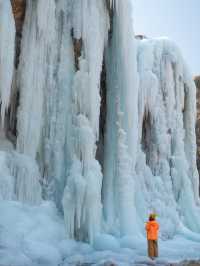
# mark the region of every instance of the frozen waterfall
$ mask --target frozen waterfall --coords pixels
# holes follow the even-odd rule
[[[0,0],[0,88],[1,110],[0,143],[0,199],[5,200],[16,200],[31,204],[40,204],[42,200],[53,201],[65,222],[66,237],[93,243],[101,234],[110,234],[116,237],[131,236],[144,237],[144,223],[150,211],[157,212],[161,225],[162,238],[172,238],[183,225],[192,231],[200,233],[199,180],[196,165],[196,141],[195,136],[196,92],[192,77],[177,46],[165,38],[140,40],[134,38],[132,0],[115,1],[101,0],[27,0],[19,60],[19,65],[14,69],[15,45],[15,33],[14,22],[10,1]],[[10,127],[11,120],[16,122]]]

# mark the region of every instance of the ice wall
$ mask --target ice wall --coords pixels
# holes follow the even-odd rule
[[[109,21],[105,1],[49,1],[47,6],[45,1],[41,0],[37,2],[27,1],[27,8],[22,41],[21,58],[19,65],[18,82],[20,89],[20,104],[18,114],[18,129],[17,150],[38,160],[43,177],[43,192],[45,199],[53,199],[57,204],[58,208],[62,209],[61,202],[62,200],[66,225],[67,236],[81,238],[83,236],[91,241],[101,228],[101,211],[102,207],[101,200],[102,172],[99,164],[95,158],[99,129],[100,98],[99,94],[101,73],[104,50],[108,35]],[[76,59],[77,55],[74,47],[76,42],[80,42],[80,58]],[[64,189],[64,195],[62,199]]]
[[[138,70],[140,79],[138,103],[139,113],[138,128],[139,132],[138,145],[138,155],[136,167],[138,190],[142,191],[146,204],[140,204],[142,197],[135,195],[138,199],[136,204],[138,211],[142,214],[144,206],[146,210],[156,211],[160,216],[162,227],[162,232],[164,236],[169,237],[175,233],[180,222],[186,224],[189,228],[198,232],[200,231],[199,214],[199,209],[196,204],[199,204],[198,187],[199,189],[198,175],[196,167],[196,155],[195,122],[196,112],[195,108],[196,100],[196,92],[194,83],[180,52],[176,45],[166,39],[157,39],[155,40],[144,40],[139,42],[138,53]]]
[[[71,155],[69,135],[71,123],[71,85],[73,77],[74,65],[72,42],[70,32],[70,23],[68,18],[71,7],[69,1],[58,1],[57,6],[54,0],[48,1],[47,6],[45,1],[41,0],[36,2],[31,1],[27,1],[26,14],[23,33],[22,44],[19,68],[18,82],[20,87],[20,105],[18,113],[18,129],[17,150],[30,156],[38,161],[41,173],[43,177],[43,194],[45,199],[51,199],[55,201],[60,208],[63,189],[67,173],[66,168]]]
[[[177,46],[166,39],[135,41],[128,37],[133,34],[133,29],[128,24],[131,20],[130,6],[116,1],[113,22],[113,32],[111,41],[108,46],[106,52],[107,86],[107,113],[104,173],[103,182],[103,204],[105,219],[107,223],[107,230],[117,235],[140,235],[143,229],[147,214],[151,212],[157,212],[161,226],[161,234],[163,238],[173,237],[182,223],[194,231],[200,232],[199,215],[199,179],[196,167],[196,159],[195,118],[196,114],[195,105],[196,92],[192,77]]]
[[[23,155],[21,155],[13,151],[14,146],[8,138],[7,133],[5,119],[9,120],[10,105],[12,105],[12,102],[10,102],[12,90],[12,84],[14,77],[15,40],[15,26],[10,1],[0,1],[0,86],[1,108],[0,137],[0,144],[1,148],[0,157],[0,198],[3,200],[20,200],[20,201],[32,204],[39,204],[41,201],[41,187],[39,183],[40,175],[38,167],[35,161]]]
[[[166,39],[136,41],[134,37],[132,1],[82,0],[41,0],[35,1],[27,0],[26,11],[21,44],[19,64],[13,77],[14,47],[14,22],[9,1],[0,1],[0,62],[0,84],[2,121],[10,118],[10,109],[15,103],[18,108],[15,118],[17,122],[16,145],[9,142],[3,122],[1,128],[0,151],[4,150],[0,155],[0,194],[2,199],[7,200],[13,199],[32,204],[39,204],[42,199],[55,201],[60,214],[64,216],[67,237],[92,242],[104,232],[118,237],[129,236],[136,237],[144,235],[144,223],[150,211],[157,211],[161,227],[162,238],[173,237],[182,223],[193,231],[200,232],[199,215],[198,177],[196,166],[195,123],[195,86],[178,48]],[[104,136],[101,166],[97,159],[97,149],[100,127],[100,112],[104,112],[106,122]],[[14,93],[19,96],[19,101],[9,103],[12,79]],[[103,66],[105,70],[106,81],[102,86],[101,77]],[[104,91],[105,100],[100,98],[100,90]],[[10,28],[9,35],[4,33],[6,26]],[[101,100],[106,106],[106,111],[101,108]]]

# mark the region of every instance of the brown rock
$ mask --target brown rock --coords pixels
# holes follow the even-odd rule
[[[15,21],[16,29],[16,51],[15,64],[16,68],[17,68],[19,61],[20,49],[22,33],[23,25],[25,16],[26,6],[26,0],[11,0],[12,7]]]
[[[22,30],[23,23],[24,21],[26,5],[26,0],[11,0],[11,2],[13,10],[14,18],[15,18],[16,30],[18,32]]]

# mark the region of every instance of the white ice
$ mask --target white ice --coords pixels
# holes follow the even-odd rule
[[[8,108],[10,100],[11,92],[14,67],[15,42],[15,24],[14,19],[12,13],[11,5],[10,1],[6,1],[2,0],[0,2],[0,90],[1,112],[1,117],[2,125],[4,122],[5,114]]]

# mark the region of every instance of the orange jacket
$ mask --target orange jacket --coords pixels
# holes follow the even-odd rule
[[[157,221],[150,221],[146,223],[146,228],[145,226],[147,233],[147,239],[150,240],[157,240],[158,238],[159,225]]]

